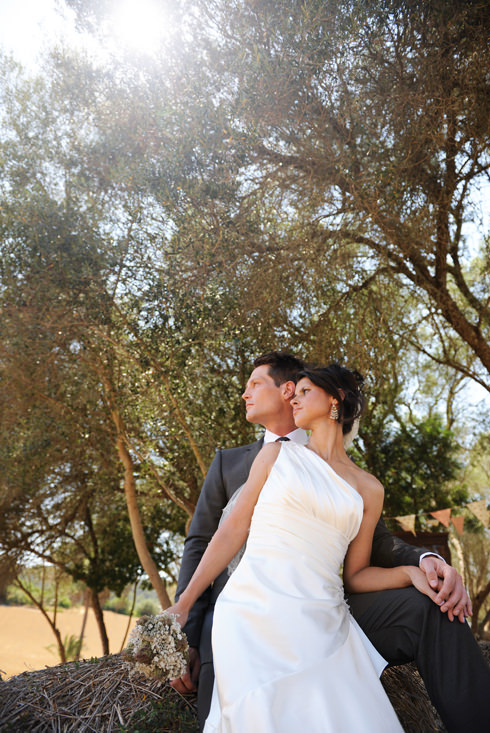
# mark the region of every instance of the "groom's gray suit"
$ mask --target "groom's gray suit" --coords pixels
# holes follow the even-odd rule
[[[372,642],[391,665],[415,660],[431,698],[449,731],[480,733],[490,730],[490,671],[468,626],[456,620],[452,623],[429,598],[412,587],[371,593],[351,595],[348,600],[352,613]],[[186,540],[177,587],[176,600],[187,585],[220,521],[223,509],[237,489],[246,481],[253,461],[263,444],[263,438],[251,444],[235,448],[218,450],[207,474]],[[212,663],[211,632],[215,601],[229,577],[226,569],[195,603],[184,628],[190,645],[199,649],[201,662],[198,691],[198,712],[201,729],[209,711],[214,675]],[[418,565],[423,549],[414,547],[393,536],[380,519],[374,534],[371,564],[378,566]]]

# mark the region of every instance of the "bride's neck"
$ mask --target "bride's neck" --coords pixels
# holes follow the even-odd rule
[[[308,443],[308,447],[328,462],[345,457],[346,455],[343,443],[343,438],[341,426],[337,423],[329,424],[312,427],[310,437]]]

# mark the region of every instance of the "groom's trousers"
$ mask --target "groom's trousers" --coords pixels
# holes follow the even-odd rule
[[[200,730],[203,730],[205,721],[208,715],[210,707],[214,681],[214,670],[212,652],[212,642],[211,644],[214,604],[204,616],[199,650],[201,666],[200,669],[197,699],[197,711]],[[234,653],[231,649],[229,653]]]
[[[402,588],[371,593],[353,594],[347,598],[352,614],[373,644],[390,665],[397,665],[412,661],[416,663],[431,700],[438,711],[445,726],[450,733],[488,733],[490,729],[490,670],[468,625],[455,619],[452,623],[429,598],[413,588]]]

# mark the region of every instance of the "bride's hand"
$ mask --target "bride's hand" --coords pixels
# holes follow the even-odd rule
[[[438,593],[432,589],[428,582],[426,574],[422,570],[415,566],[406,566],[406,570],[413,585],[416,589],[428,596],[433,601],[435,601]]]
[[[182,629],[187,621],[188,615],[188,610],[180,606],[178,602],[177,603],[164,610],[166,614],[167,613],[175,615],[179,624]]]

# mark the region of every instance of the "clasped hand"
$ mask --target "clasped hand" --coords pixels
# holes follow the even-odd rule
[[[426,589],[418,588],[422,592],[426,593],[440,608],[442,612],[447,612],[449,620],[453,621],[457,617],[463,624],[467,617],[472,615],[472,608],[471,601],[466,591],[461,577],[454,568],[435,555],[428,555],[420,562],[420,568],[426,576],[427,583],[432,592],[428,594]]]

